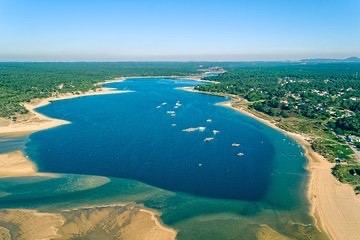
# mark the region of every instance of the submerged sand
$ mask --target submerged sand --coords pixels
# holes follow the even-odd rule
[[[26,240],[45,239],[57,239],[61,240],[70,239],[83,239],[140,240],[172,240],[176,238],[176,231],[172,229],[166,228],[159,222],[157,213],[149,210],[144,209],[135,204],[128,204],[126,205],[90,207],[49,213],[41,212],[35,210],[13,209],[0,211],[0,235],[1,239],[22,239]]]

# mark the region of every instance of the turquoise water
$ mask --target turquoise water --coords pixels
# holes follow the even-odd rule
[[[23,207],[47,209],[65,208],[74,206],[133,201],[158,210],[162,213],[161,219],[167,224],[179,230],[179,239],[255,239],[255,233],[260,224],[266,224],[285,235],[301,239],[307,234],[313,235],[317,234],[308,215],[308,204],[305,197],[305,189],[307,173],[304,168],[306,161],[302,155],[302,149],[292,140],[280,133],[242,114],[215,104],[227,99],[211,96],[186,92],[176,88],[198,84],[192,81],[180,81],[165,79],[136,79],[107,85],[122,90],[130,90],[134,92],[112,95],[95,96],[59,101],[38,110],[42,113],[53,117],[71,121],[72,124],[32,134],[26,144],[25,152],[37,163],[39,171],[61,173],[55,178],[35,177],[5,179],[0,181],[0,207]],[[186,132],[182,129],[203,127],[202,131]],[[215,139],[208,142],[203,140],[210,137]],[[233,143],[240,143],[239,147],[232,146]]]

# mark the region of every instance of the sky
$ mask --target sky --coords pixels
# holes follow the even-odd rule
[[[305,58],[341,58],[351,56],[360,56],[360,0],[220,0],[69,0],[0,0],[0,61],[214,61],[295,60]]]

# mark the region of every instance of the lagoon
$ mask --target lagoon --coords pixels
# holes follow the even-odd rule
[[[226,98],[181,91],[180,87],[198,85],[193,81],[156,78],[150,79],[129,79],[122,82],[107,84],[107,87],[133,91],[128,93],[86,97],[53,102],[52,104],[38,109],[39,113],[73,122],[66,125],[32,134],[26,142],[25,152],[37,165],[41,172],[61,173],[60,178],[50,179],[35,177],[9,179],[0,181],[0,190],[7,193],[0,197],[0,207],[11,207],[63,208],[83,204],[93,204],[123,201],[136,201],[161,212],[163,222],[179,230],[178,239],[256,239],[257,230],[265,224],[281,234],[300,239],[306,235],[318,236],[308,212],[309,206],[306,197],[306,183],[307,179],[306,160],[303,156],[303,151],[294,141],[283,134],[245,115],[217,105]],[[183,129],[205,127],[192,132],[183,131]],[[210,137],[215,139],[209,141],[203,141]],[[237,142],[240,146],[231,146]],[[214,134],[214,130],[220,131]]]

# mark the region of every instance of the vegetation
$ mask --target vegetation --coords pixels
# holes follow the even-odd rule
[[[57,94],[70,92],[75,93],[88,91],[95,88],[94,84],[106,80],[115,78],[121,76],[177,75],[186,75],[196,73],[199,63],[103,63],[0,63],[0,117],[4,117],[16,119],[16,114],[23,114],[28,112],[21,104],[23,102],[28,102],[32,99],[37,98],[46,98]]]
[[[360,192],[360,165],[337,165],[333,168],[332,172],[339,180],[340,182],[347,183],[351,184],[355,186],[355,190],[358,195]]]

